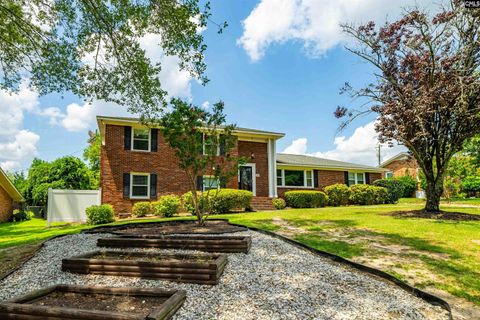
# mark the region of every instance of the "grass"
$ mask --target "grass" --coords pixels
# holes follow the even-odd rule
[[[281,233],[312,247],[371,265],[376,261],[390,261],[393,263],[381,265],[381,269],[390,273],[419,287],[432,286],[468,300],[480,306],[480,221],[449,221],[414,218],[399,218],[387,214],[393,211],[422,209],[422,203],[411,203],[403,198],[400,204],[394,205],[331,207],[315,209],[298,209],[252,213],[219,215],[214,218],[225,218],[234,223]],[[44,220],[34,219],[30,221],[16,223],[0,224],[0,256],[3,260],[8,250],[11,258],[16,256],[13,250],[20,250],[27,245],[36,245],[47,239],[57,235],[77,233],[91,226],[58,224],[48,229]],[[473,214],[480,214],[480,207],[456,207],[451,204],[442,208],[448,211],[457,211]],[[401,252],[393,253],[388,248],[401,248]],[[176,217],[167,220],[184,219],[192,219],[192,217]],[[143,220],[134,220],[134,222],[154,221],[159,219]],[[114,222],[118,225],[133,221]],[[27,255],[30,250],[25,249]]]
[[[480,206],[480,198],[470,198],[466,199],[462,198],[454,198],[450,199],[442,199],[441,203],[444,205],[465,205]],[[403,198],[399,200],[400,205],[401,204],[423,204],[425,203],[425,199],[415,198]]]

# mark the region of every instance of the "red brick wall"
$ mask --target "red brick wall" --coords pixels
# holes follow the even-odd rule
[[[407,175],[409,175],[413,177],[416,177],[416,173],[418,166],[415,160],[416,159],[410,158],[412,159],[398,160],[394,161],[383,167],[387,169],[392,172],[394,177],[399,177]]]
[[[11,216],[13,209],[13,201],[12,199],[4,189],[0,186],[0,223],[8,221]]]
[[[124,126],[107,125],[105,132],[105,143],[101,150],[101,170],[100,185],[102,189],[102,203],[108,203],[113,205],[116,212],[131,212],[131,208],[134,202],[143,200],[137,200],[123,199],[123,174],[131,172],[157,173],[157,196],[171,193],[182,194],[189,191],[187,178],[184,171],[177,166],[177,159],[172,149],[168,146],[159,132],[158,139],[158,152],[144,152],[124,150]],[[255,157],[247,162],[256,163],[257,173],[261,176],[256,178],[257,196],[268,196],[268,177],[267,144],[261,143],[238,141],[238,150],[232,150],[235,154],[239,153],[241,156],[250,157],[253,152]],[[226,183],[228,188],[238,188],[238,177],[234,177]]]
[[[256,196],[267,197],[269,196],[268,187],[268,150],[267,143],[242,141],[238,141],[238,151],[240,156],[248,158],[248,163],[255,163],[256,171]],[[254,158],[251,158],[253,152]]]
[[[327,186],[339,183],[341,184],[345,184],[345,180],[344,171],[317,170],[318,186],[317,188],[305,188],[305,190],[313,190],[322,191]],[[302,188],[294,188],[278,187],[277,192],[279,197],[283,197],[285,192],[293,190],[302,190]],[[370,173],[370,182],[372,183],[376,180],[381,178],[382,174],[380,173]]]

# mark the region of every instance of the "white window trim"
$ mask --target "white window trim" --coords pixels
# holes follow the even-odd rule
[[[282,183],[280,186],[277,181],[277,187],[289,188],[314,189],[315,187],[315,181],[314,174],[314,170],[307,170],[287,169],[278,169],[276,170],[281,170],[282,177]],[[303,171],[304,175],[304,185],[302,186],[291,186],[285,185],[285,170],[292,171]],[[312,185],[310,186],[307,185],[307,171],[311,172],[312,181]]]
[[[140,130],[145,130],[145,128],[133,127],[132,126],[131,139],[131,151],[144,152],[151,152],[151,130],[148,128],[147,127],[148,133],[148,148],[147,150],[137,149],[134,148],[134,133],[135,129]]]
[[[391,171],[389,171],[385,173],[385,178],[393,178],[394,176],[393,177],[393,172]],[[387,175],[392,175],[390,177]]]
[[[206,155],[205,138],[206,134],[204,133],[202,133],[202,143],[203,155]],[[220,156],[220,143],[217,144],[217,149],[216,156]],[[219,135],[217,135],[218,143],[219,141]]]
[[[130,199],[150,199],[150,173],[131,172],[130,175]],[[147,196],[133,196],[133,176],[147,176]]]
[[[211,175],[203,175],[202,178],[202,191],[205,192],[210,191],[204,188],[207,187],[205,186],[204,179],[207,178],[211,178],[215,176]],[[217,178],[217,189],[218,191],[221,187],[220,185],[221,183],[221,182],[219,178]],[[213,188],[209,190],[214,190],[214,188]]]
[[[355,181],[354,185],[361,184],[367,184],[366,181],[366,174],[365,172],[353,171],[348,171],[348,174],[352,173],[356,174],[353,176],[355,177]],[[358,180],[357,175],[358,173],[362,173],[363,175],[363,183],[359,183]],[[348,177],[348,181],[349,185],[351,185],[350,182],[350,177]]]

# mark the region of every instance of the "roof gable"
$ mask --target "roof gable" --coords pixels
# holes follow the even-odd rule
[[[4,171],[0,167],[0,187],[4,189],[14,201],[19,202],[23,201],[24,199],[23,197],[17,189],[10,180]]]

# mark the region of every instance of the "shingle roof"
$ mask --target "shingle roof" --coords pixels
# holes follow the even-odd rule
[[[283,137],[285,134],[283,133],[268,131],[263,130],[255,129],[240,127],[236,127],[235,132],[244,133],[254,133],[268,135]],[[140,118],[130,117],[117,117],[101,116],[97,116],[97,119],[116,121],[135,122],[140,122]]]
[[[10,196],[14,201],[20,202],[24,200],[23,197],[18,190],[13,184],[8,177],[4,171],[0,168],[0,188],[3,188]]]
[[[287,165],[309,166],[319,168],[339,169],[350,170],[361,170],[377,172],[382,172],[386,170],[381,168],[370,166],[340,161],[322,158],[310,156],[302,155],[291,154],[277,153],[277,163]]]

